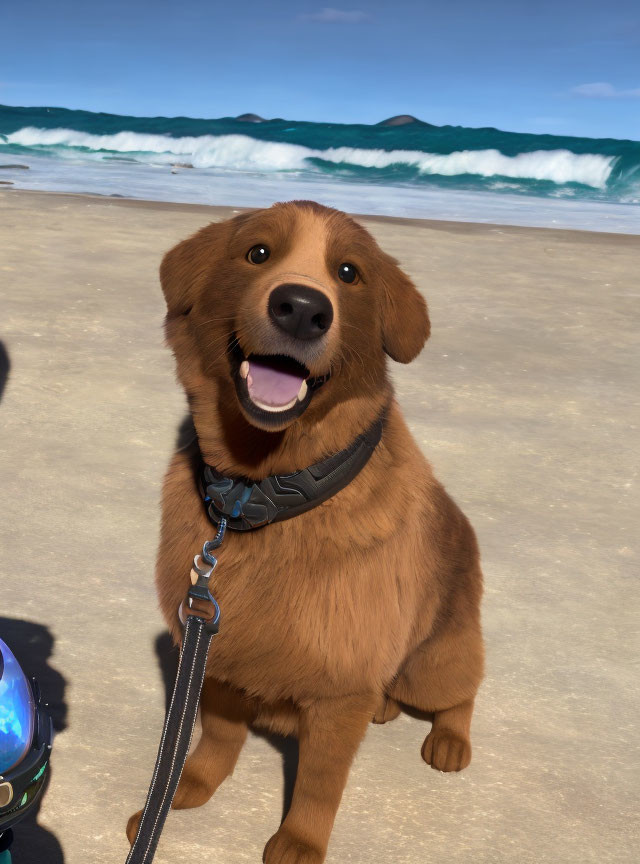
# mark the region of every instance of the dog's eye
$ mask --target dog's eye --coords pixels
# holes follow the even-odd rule
[[[257,244],[251,248],[247,254],[247,258],[251,263],[258,264],[264,263],[270,256],[270,250],[265,244]]]
[[[342,263],[338,269],[338,277],[344,282],[350,284],[357,282],[359,275],[355,266],[350,263]]]

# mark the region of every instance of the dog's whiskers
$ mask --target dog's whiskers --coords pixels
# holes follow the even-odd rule
[[[368,338],[369,338],[370,334],[369,334],[364,330],[356,325],[343,320],[340,320],[340,327],[343,327],[352,329]]]
[[[209,372],[217,361],[225,354],[232,353],[240,343],[240,337],[245,339],[260,327],[260,322],[256,322],[252,326],[236,331],[235,337],[229,342],[229,334],[225,334],[214,341],[211,347],[215,346],[217,347],[223,338],[227,340],[227,344],[222,351],[219,351],[209,362],[205,370],[205,374]]]
[[[362,368],[362,372],[366,375],[367,369],[364,360],[358,351],[352,346],[345,342],[342,348],[350,353],[360,364]],[[345,356],[345,361],[347,359]]]
[[[236,316],[232,315],[233,316],[217,316],[202,322],[198,322],[195,326],[200,327],[214,323],[224,321],[235,320]]]

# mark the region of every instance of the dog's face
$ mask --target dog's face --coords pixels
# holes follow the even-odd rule
[[[295,422],[312,422],[313,416],[337,403],[386,387],[385,353],[405,364],[417,356],[430,332],[425,301],[392,258],[382,252],[369,233],[345,214],[310,202],[293,202],[246,214],[207,227],[169,252],[161,265],[161,280],[168,306],[167,336],[177,356],[179,373],[188,393],[195,378],[217,382],[220,405],[240,411],[247,423],[264,431],[282,431]]]

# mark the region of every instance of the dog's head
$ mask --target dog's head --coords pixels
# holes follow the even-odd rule
[[[384,352],[399,362],[408,363],[419,353],[430,331],[425,301],[394,260],[380,249],[371,234],[344,213],[309,202],[291,202],[244,214],[224,222],[211,224],[170,251],[163,260],[160,273],[167,306],[167,335],[177,357],[179,375],[192,402],[204,398],[208,383],[218,397],[218,410],[243,417],[250,426],[269,432],[283,431],[294,423],[310,424],[339,403],[359,398],[384,398],[387,385]]]

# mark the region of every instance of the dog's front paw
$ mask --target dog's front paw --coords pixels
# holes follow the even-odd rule
[[[127,824],[126,831],[127,837],[131,845],[132,845],[136,837],[143,811],[141,810],[131,816]]]
[[[278,831],[268,842],[264,850],[263,859],[264,864],[322,864],[325,854],[298,838],[282,826]]]
[[[471,759],[471,745],[468,739],[464,738],[449,730],[443,729],[438,731],[432,730],[426,738],[422,748],[422,758],[433,768],[444,772],[459,771],[467,767]]]

